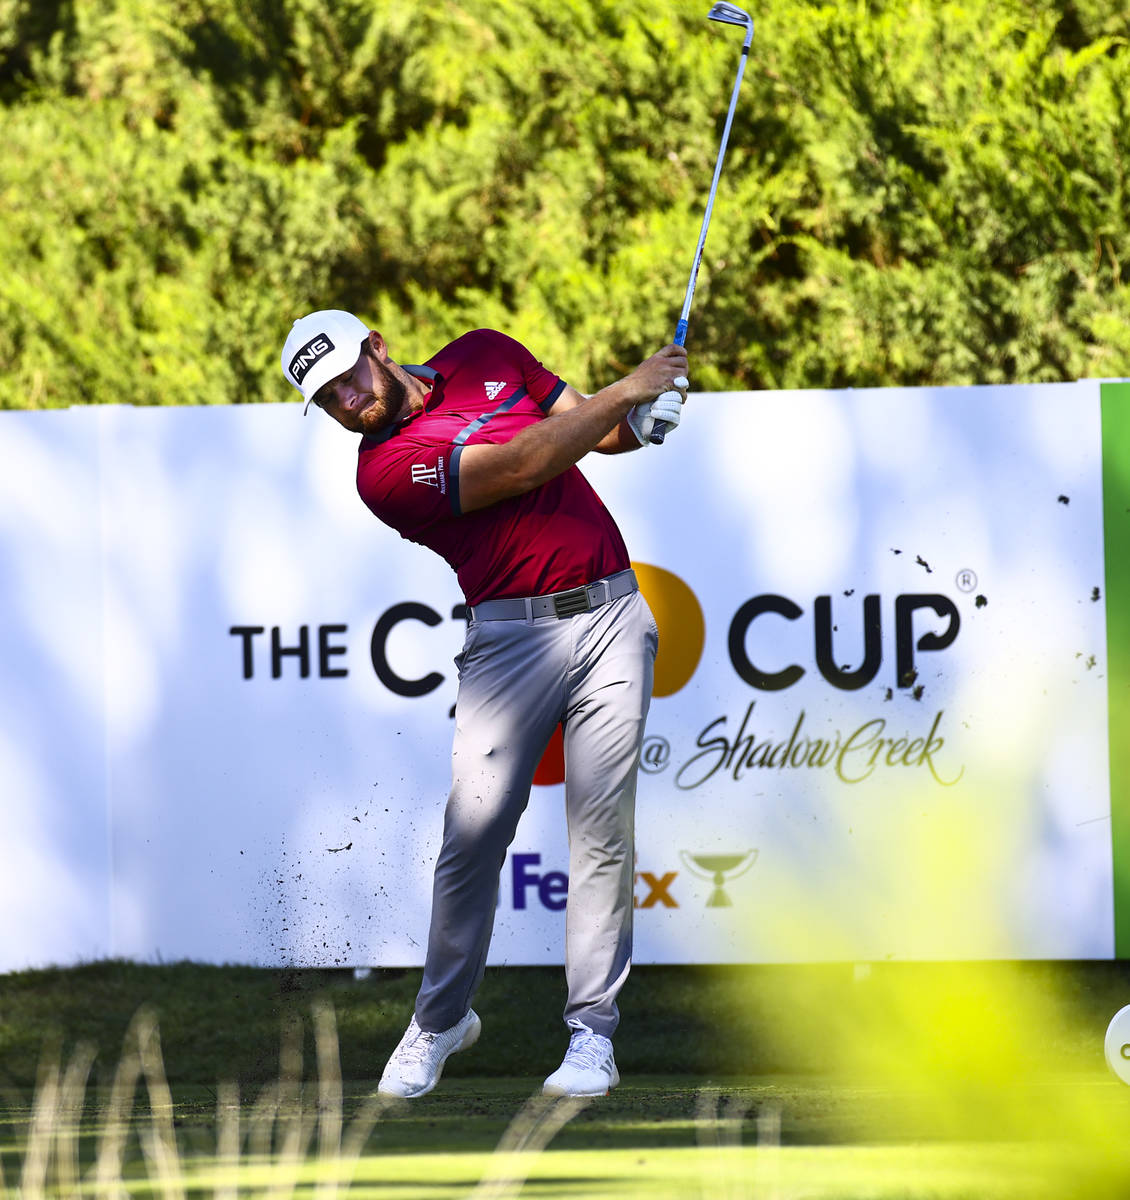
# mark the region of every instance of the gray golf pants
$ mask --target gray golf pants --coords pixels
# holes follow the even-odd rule
[[[620,1019],[615,999],[630,969],[634,886],[634,801],[640,748],[651,693],[658,631],[644,598],[638,591],[573,617],[473,621],[460,656],[453,754],[453,779],[435,871],[429,941],[415,1018],[423,1029],[437,1032],[453,1026],[465,1015],[482,980],[495,917],[501,867],[530,794],[535,769],[558,722],[563,722],[566,814],[569,838],[569,878],[565,928],[566,1021],[576,1018],[598,1033],[610,1037]]]

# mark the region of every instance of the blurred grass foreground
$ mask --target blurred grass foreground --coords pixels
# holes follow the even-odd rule
[[[1106,1025],[1130,992],[1126,963],[835,964],[809,967],[637,968],[627,991],[617,1053],[625,1082],[608,1097],[589,1104],[550,1104],[538,1095],[542,1075],[556,1063],[565,1042],[557,1023],[559,971],[492,968],[479,998],[485,1034],[478,1048],[453,1058],[437,1091],[410,1105],[376,1098],[374,1084],[410,1010],[415,974],[378,970],[362,981],[345,972],[108,963],[0,976],[0,1082],[3,1086],[0,1195],[245,1195],[547,1196],[1066,1197],[1103,1200],[1130,1195],[1130,1091],[1107,1072],[1101,1049]]]

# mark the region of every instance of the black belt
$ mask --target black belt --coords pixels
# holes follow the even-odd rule
[[[627,569],[580,587],[540,596],[489,600],[470,608],[471,619],[475,621],[494,620],[530,619],[549,616],[560,618],[590,611],[612,601],[637,591],[638,585],[634,571]]]

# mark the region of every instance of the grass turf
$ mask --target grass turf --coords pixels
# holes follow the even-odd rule
[[[978,964],[961,971],[960,987],[992,997],[1002,979],[1055,1000],[1053,1034],[1032,1047],[1031,1070],[987,1081],[988,1098],[951,1070],[947,1084],[960,1103],[942,1106],[912,1078],[857,1078],[826,1070],[830,1013],[883,1005],[889,988],[925,998],[955,984],[943,965],[708,968],[637,968],[622,999],[624,1024],[616,1045],[623,1085],[553,1129],[536,1092],[564,1046],[559,970],[491,969],[475,1004],[484,1016],[484,1038],[474,1049],[453,1057],[439,1088],[426,1098],[383,1108],[372,1127],[359,1125],[372,1103],[373,1083],[411,1008],[417,973],[381,970],[360,981],[350,973],[103,962],[66,970],[0,975],[0,1193],[40,1158],[41,1171],[19,1195],[76,1194],[75,1179],[89,1179],[108,1124],[114,1078],[128,1028],[140,1009],[153,1013],[172,1090],[167,1112],[150,1071],[141,1070],[118,1169],[134,1194],[325,1194],[336,1179],[353,1194],[424,1198],[456,1195],[566,1197],[632,1196],[888,1198],[1122,1200],[1130,1193],[1130,1156],[1122,1151],[1130,1124],[1130,1089],[1112,1079],[1102,1060],[1102,1034],[1111,1015],[1130,1000],[1128,963]],[[326,1089],[312,1012],[335,1013],[334,1078]],[[86,1044],[95,1054],[91,1072],[47,1107],[44,1098]],[[290,1090],[280,1085],[280,1046],[289,1042],[304,1052],[290,1058]],[[342,1157],[342,1139],[360,1127],[359,1158]],[[161,1144],[173,1168],[154,1166]],[[1007,1034],[1009,1013],[996,1014]]]
[[[379,970],[358,981],[352,971],[275,969],[103,961],[66,969],[31,970],[0,975],[0,1086],[33,1086],[43,1049],[55,1039],[65,1048],[84,1041],[96,1049],[95,1078],[113,1070],[130,1020],[142,1005],[153,1009],[160,1027],[166,1069],[175,1083],[213,1085],[225,1079],[248,1085],[273,1080],[278,1070],[280,1027],[288,1020],[304,1020],[315,998],[332,1003],[338,1025],[342,1076],[349,1081],[375,1078],[406,1025],[419,979],[419,971]],[[819,1073],[827,1069],[824,1032],[830,1014],[847,1011],[865,991],[896,982],[930,993],[941,981],[945,965],[902,963],[869,966],[863,983],[853,965],[710,967],[636,966],[621,996],[622,1025],[615,1041],[622,1075],[692,1073],[700,1077]],[[475,1050],[451,1059],[450,1075],[534,1076],[552,1069],[564,1048],[564,983],[559,968],[489,968],[474,1005],[484,1020],[484,1036]],[[1055,1036],[1038,1050],[1045,1063],[1068,1070],[1102,1068],[1102,1035],[1112,1015],[1130,1001],[1130,961],[1076,963],[978,963],[967,967],[975,983],[991,988],[997,979],[1019,978],[1024,988],[1052,996],[1059,1013]]]
[[[1047,1122],[1023,1133],[982,1128],[978,1137],[946,1138],[918,1113],[906,1092],[850,1087],[829,1079],[731,1078],[716,1084],[686,1076],[640,1076],[580,1110],[551,1137],[530,1137],[547,1110],[526,1079],[455,1078],[416,1102],[392,1104],[365,1132],[358,1159],[340,1153],[368,1100],[368,1087],[346,1086],[339,1132],[325,1146],[321,1132],[327,1110],[311,1082],[293,1096],[289,1117],[265,1115],[261,1094],[242,1098],[239,1151],[226,1159],[218,1150],[217,1097],[207,1088],[174,1089],[170,1135],[179,1148],[163,1169],[143,1143],[148,1125],[159,1125],[147,1102],[138,1103],[119,1175],[133,1195],[325,1195],[332,1184],[349,1185],[350,1194],[432,1200],[450,1196],[605,1197],[636,1196],[733,1200],[739,1197],[921,1200],[1124,1200],[1130,1181],[1125,1157],[1103,1159],[1100,1144],[1074,1140],[1056,1128],[1057,1098],[1064,1086],[1086,1089],[1110,1117],[1101,1145],[1109,1146],[1109,1131],[1130,1126],[1130,1090],[1110,1079],[1043,1080],[1039,1086]],[[30,1128],[28,1102],[10,1099],[0,1114],[0,1167],[9,1181],[22,1175]],[[98,1141],[105,1123],[106,1097],[88,1093],[71,1178],[93,1182]],[[305,1143],[289,1142],[304,1127]],[[30,1187],[22,1195],[50,1194]]]

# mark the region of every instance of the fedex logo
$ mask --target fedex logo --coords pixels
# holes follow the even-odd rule
[[[516,853],[511,856],[510,878],[513,909],[525,911],[532,898],[543,907],[552,911],[565,910],[568,890],[568,875],[560,871],[540,871],[541,855],[537,853]],[[678,872],[659,874],[639,870],[635,874],[636,892],[633,897],[633,907],[644,909],[656,907],[677,908],[679,904],[669,892]],[[646,890],[642,897],[638,890],[641,884]]]

